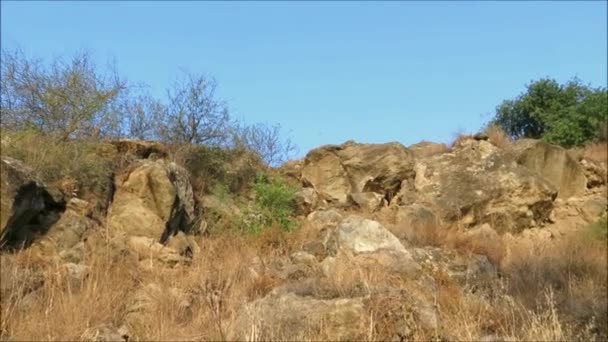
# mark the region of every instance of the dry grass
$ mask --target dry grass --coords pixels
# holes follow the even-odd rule
[[[585,146],[583,153],[583,158],[590,160],[603,163],[608,163],[608,143],[596,143]]]
[[[0,339],[12,338],[18,340],[82,340],[85,333],[105,324],[118,327],[130,321],[130,340],[224,340],[243,303],[263,297],[274,288],[284,285],[293,287],[294,291],[319,298],[365,298],[367,340],[379,341],[403,338],[414,340],[478,340],[484,336],[491,335],[520,340],[600,340],[608,336],[606,280],[607,275],[606,242],[577,239],[567,239],[543,248],[512,248],[508,261],[501,269],[503,280],[497,280],[491,296],[472,295],[439,271],[433,275],[437,291],[431,291],[415,279],[397,275],[379,267],[354,267],[348,260],[335,266],[332,277],[287,283],[254,264],[261,261],[284,257],[299,249],[310,232],[287,233],[275,227],[254,236],[227,231],[211,235],[200,241],[201,252],[196,256],[189,267],[141,269],[129,257],[116,257],[116,251],[101,241],[93,246],[84,263],[92,267],[89,276],[81,285],[69,285],[64,274],[57,271],[59,264],[41,256],[32,249],[14,255],[2,254],[2,275],[13,274],[8,297],[3,297],[1,303]],[[465,235],[458,238],[455,233],[438,242],[451,244],[463,253],[474,252],[488,255],[490,259],[502,259],[503,255],[492,256],[493,248],[484,235]],[[437,330],[427,329],[416,315],[415,297],[436,305],[440,326]],[[328,333],[322,329],[308,332],[308,340],[322,340]],[[141,303],[139,312],[133,310],[134,298],[143,292],[149,298]],[[28,286],[36,283],[36,274],[45,282],[33,292]],[[158,291],[142,291],[149,284],[156,284]],[[276,327],[276,336],[280,336],[282,327]]]
[[[537,300],[540,293],[552,288],[557,311],[562,315],[565,321],[579,329],[583,328],[595,320],[597,324],[596,333],[603,338],[608,338],[608,295],[607,291],[608,277],[607,247],[605,240],[591,240],[582,235],[561,240],[554,244],[546,244],[533,246],[512,247],[510,260],[504,267],[504,272],[509,275],[508,293],[518,299],[530,309],[539,304]]]
[[[45,182],[56,185],[62,190],[80,195],[84,193],[103,193],[109,185],[108,180],[113,168],[113,160],[116,156],[115,148],[111,145],[102,143],[98,141],[58,141],[48,136],[29,133],[13,133],[1,131],[2,140],[1,150],[2,156],[8,156],[20,160],[29,167]]]
[[[485,133],[488,137],[489,142],[496,146],[500,148],[507,148],[511,145],[512,141],[511,139],[500,126],[494,125],[490,125],[485,131]]]

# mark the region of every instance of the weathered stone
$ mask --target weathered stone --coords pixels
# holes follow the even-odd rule
[[[548,180],[558,191],[558,197],[563,198],[584,195],[587,184],[584,170],[581,166],[564,148],[538,140],[526,139],[521,139],[514,142],[513,150],[517,153],[517,162],[538,173]]]
[[[142,236],[157,239],[163,243],[179,231],[189,232],[197,228],[195,223],[194,198],[187,171],[173,163],[167,163],[162,160],[145,162],[124,176],[124,181],[117,180],[117,189],[109,212],[108,227],[110,234],[115,234],[119,232],[132,236]]]
[[[450,153],[446,153],[417,161],[415,182],[417,194],[417,203],[429,203],[436,211],[442,222],[459,222],[465,226],[473,226],[483,223],[491,223],[495,227],[500,227],[501,231],[518,231],[530,227],[533,222],[539,223],[548,220],[557,191],[549,182],[535,172],[517,164],[514,158],[504,153],[488,142],[465,139],[458,143]],[[399,197],[404,194],[400,193],[394,203],[400,203]]]
[[[330,202],[345,204],[349,193],[376,192],[389,197],[398,192],[401,183],[404,179],[413,177],[413,154],[406,148],[399,143],[376,144],[360,144],[350,141],[338,146],[330,145],[321,147],[311,151],[306,156],[302,170],[302,179],[327,197]]]
[[[349,193],[347,201],[358,208],[364,211],[371,212],[376,211],[386,204],[386,202],[383,195],[373,192],[363,192],[359,193]]]
[[[352,215],[341,222],[334,232],[335,243],[338,250],[351,254],[355,257],[355,262],[368,265],[376,264],[387,268],[397,272],[409,274],[417,274],[420,268],[399,240],[385,228],[377,222],[365,219],[356,215]]]
[[[315,189],[311,188],[304,188],[296,193],[295,202],[295,206],[296,210],[295,211],[296,215],[307,215],[313,211],[317,206],[319,200],[318,195]]]

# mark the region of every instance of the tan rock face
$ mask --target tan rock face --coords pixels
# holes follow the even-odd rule
[[[527,139],[522,139],[514,142],[514,150],[517,154],[517,161],[522,165],[540,174],[552,184],[558,191],[558,198],[566,198],[583,195],[585,192],[587,181],[583,167],[564,149],[558,146],[549,144],[542,141]]]
[[[142,236],[157,239],[175,234],[178,230],[189,231],[194,221],[194,199],[191,186],[186,171],[174,164],[159,160],[157,161],[147,161],[124,176],[123,180],[117,179],[117,189],[108,215],[108,227],[110,234],[122,233],[132,236]]]
[[[356,207],[364,211],[370,212],[378,210],[386,204],[386,202],[383,195],[378,193],[372,192],[363,192],[359,193],[352,193],[348,195],[348,202],[352,204]]]
[[[311,151],[305,158],[301,173],[302,181],[313,186],[318,191],[328,196],[330,201],[345,204],[349,193],[375,192],[390,197],[397,192],[403,180],[407,178],[413,178],[414,173],[413,168],[414,164],[413,155],[408,149],[398,143],[376,144],[360,144],[352,142],[348,142],[338,146],[324,146]]]
[[[271,293],[265,297],[245,305],[239,312],[227,335],[227,340],[288,340],[293,341],[306,340],[310,334],[319,331],[325,332],[324,340],[339,341],[349,341],[362,340],[365,335],[365,315],[364,306],[361,299],[345,299],[321,300],[308,297],[302,297],[292,293]]]
[[[338,258],[343,257],[347,258],[352,257],[353,262],[363,265],[375,267],[380,266],[385,267],[396,272],[415,275],[420,269],[419,265],[413,260],[410,254],[398,239],[389,231],[376,221],[368,220],[356,215],[352,215],[341,222],[336,229],[333,237]]]
[[[551,211],[553,201],[557,194],[555,187],[537,173],[517,163],[513,157],[504,153],[486,141],[478,141],[470,139],[462,141],[450,152],[417,161],[415,185],[415,203],[427,203],[436,209],[442,222],[459,222],[468,227],[483,223],[489,223],[506,231],[517,231],[547,220]],[[398,194],[393,203],[411,202],[411,198],[406,201],[400,197],[412,198],[412,192]],[[403,191],[410,190],[402,187]]]
[[[296,215],[307,215],[313,211],[317,207],[319,200],[317,192],[312,188],[304,188],[296,193],[295,201],[295,205],[296,209],[295,211]]]
[[[449,151],[449,148],[444,144],[443,144],[424,141],[408,146],[408,149],[411,150],[416,158],[423,158],[445,153]]]

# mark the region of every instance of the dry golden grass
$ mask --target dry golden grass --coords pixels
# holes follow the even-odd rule
[[[500,126],[494,125],[490,125],[485,131],[488,137],[489,142],[496,146],[500,148],[507,148],[511,145],[512,141]]]
[[[284,233],[278,227],[255,236],[239,234],[228,231],[211,235],[200,241],[201,252],[195,257],[190,266],[168,270],[158,267],[148,270],[138,267],[131,258],[116,257],[115,252],[101,240],[84,262],[92,268],[89,277],[79,286],[69,286],[63,274],[57,271],[59,264],[44,258],[31,249],[14,255],[2,254],[3,275],[9,273],[21,275],[11,284],[10,297],[1,299],[0,339],[12,338],[18,340],[81,340],[84,332],[104,324],[120,326],[133,317],[128,310],[134,295],[148,284],[156,284],[161,292],[151,295],[152,302],[131,325],[130,334],[132,340],[224,340],[242,304],[262,297],[285,281],[258,269],[257,274],[250,272],[256,261],[288,256],[300,248],[306,232]],[[354,267],[348,262],[337,265],[331,278],[316,278],[309,282],[290,283],[304,293],[324,299],[357,297],[365,298],[367,340],[380,341],[403,337],[415,340],[436,340],[441,337],[451,340],[475,340],[488,335],[510,337],[516,340],[600,340],[608,335],[606,284],[607,280],[606,243],[582,239],[565,239],[545,248],[512,248],[508,263],[501,269],[503,280],[498,280],[491,296],[472,295],[444,274],[435,273],[436,293],[420,287],[416,280],[397,275],[377,267]],[[424,292],[435,297],[426,299],[437,306],[441,329],[436,331],[425,329],[413,313],[411,297],[422,298]],[[451,243],[463,252],[491,253],[491,248],[480,241],[451,236],[440,243]],[[40,274],[45,283],[37,290],[27,295],[31,275]],[[322,340],[328,333],[322,330],[308,332],[308,340]],[[169,295],[175,288],[190,298],[187,306],[179,296]],[[375,292],[383,288],[391,288],[397,291]],[[277,337],[281,334],[281,327],[277,327]]]
[[[2,144],[0,150],[3,156],[8,156],[19,160],[32,169],[37,176],[47,183],[54,183],[62,190],[66,191],[68,195],[75,193],[79,195],[89,192],[102,193],[108,186],[108,180],[113,167],[113,162],[116,155],[115,148],[111,145],[102,143],[98,141],[58,141],[49,136],[27,133],[13,133],[2,131]]]
[[[585,146],[583,153],[583,158],[597,162],[608,163],[608,143],[596,143]]]

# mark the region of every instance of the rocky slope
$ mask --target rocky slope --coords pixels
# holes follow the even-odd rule
[[[304,159],[284,164],[278,172],[301,186],[295,202],[300,228],[289,236],[289,246],[282,249],[270,243],[228,269],[218,269],[220,282],[207,273],[196,275],[196,286],[179,276],[199,272],[198,264],[209,262],[225,265],[222,260],[206,260],[212,250],[221,255],[236,247],[215,247],[216,239],[205,234],[207,213],[212,209],[228,213],[236,211],[208,197],[200,201],[194,192],[187,170],[167,159],[167,151],[160,145],[126,140],[115,144],[122,154],[131,154],[133,162],[113,175],[108,193],[91,201],[62,193],[38,180],[28,167],[17,160],[1,157],[1,218],[2,272],[0,291],[3,316],[1,338],[27,338],[9,314],[35,307],[50,280],[43,272],[19,266],[18,255],[34,255],[69,283],[69,292],[93,282],[96,254],[110,255],[114,267],[125,267],[128,279],[128,296],[119,300],[121,309],[110,319],[87,322],[87,327],[73,336],[54,336],[60,339],[80,338],[102,341],[160,338],[150,332],[160,305],[169,300],[183,327],[201,325],[194,312],[205,313],[217,335],[184,336],[177,329],[175,339],[282,340],[335,340],[482,339],[487,341],[507,338],[524,339],[531,336],[507,330],[482,314],[477,319],[488,320],[477,330],[464,336],[447,318],[446,291],[454,291],[477,307],[507,306],[509,295],[502,287],[523,246],[529,249],[570,239],[607,213],[606,165],[592,160],[578,160],[565,150],[539,141],[523,140],[501,149],[483,138],[460,139],[452,148],[426,142],[407,148],[397,143],[365,144],[350,142],[337,146],[324,146],[310,151]],[[598,322],[588,336],[607,337],[607,303],[582,320]],[[264,288],[247,294],[237,292],[235,283]]]

